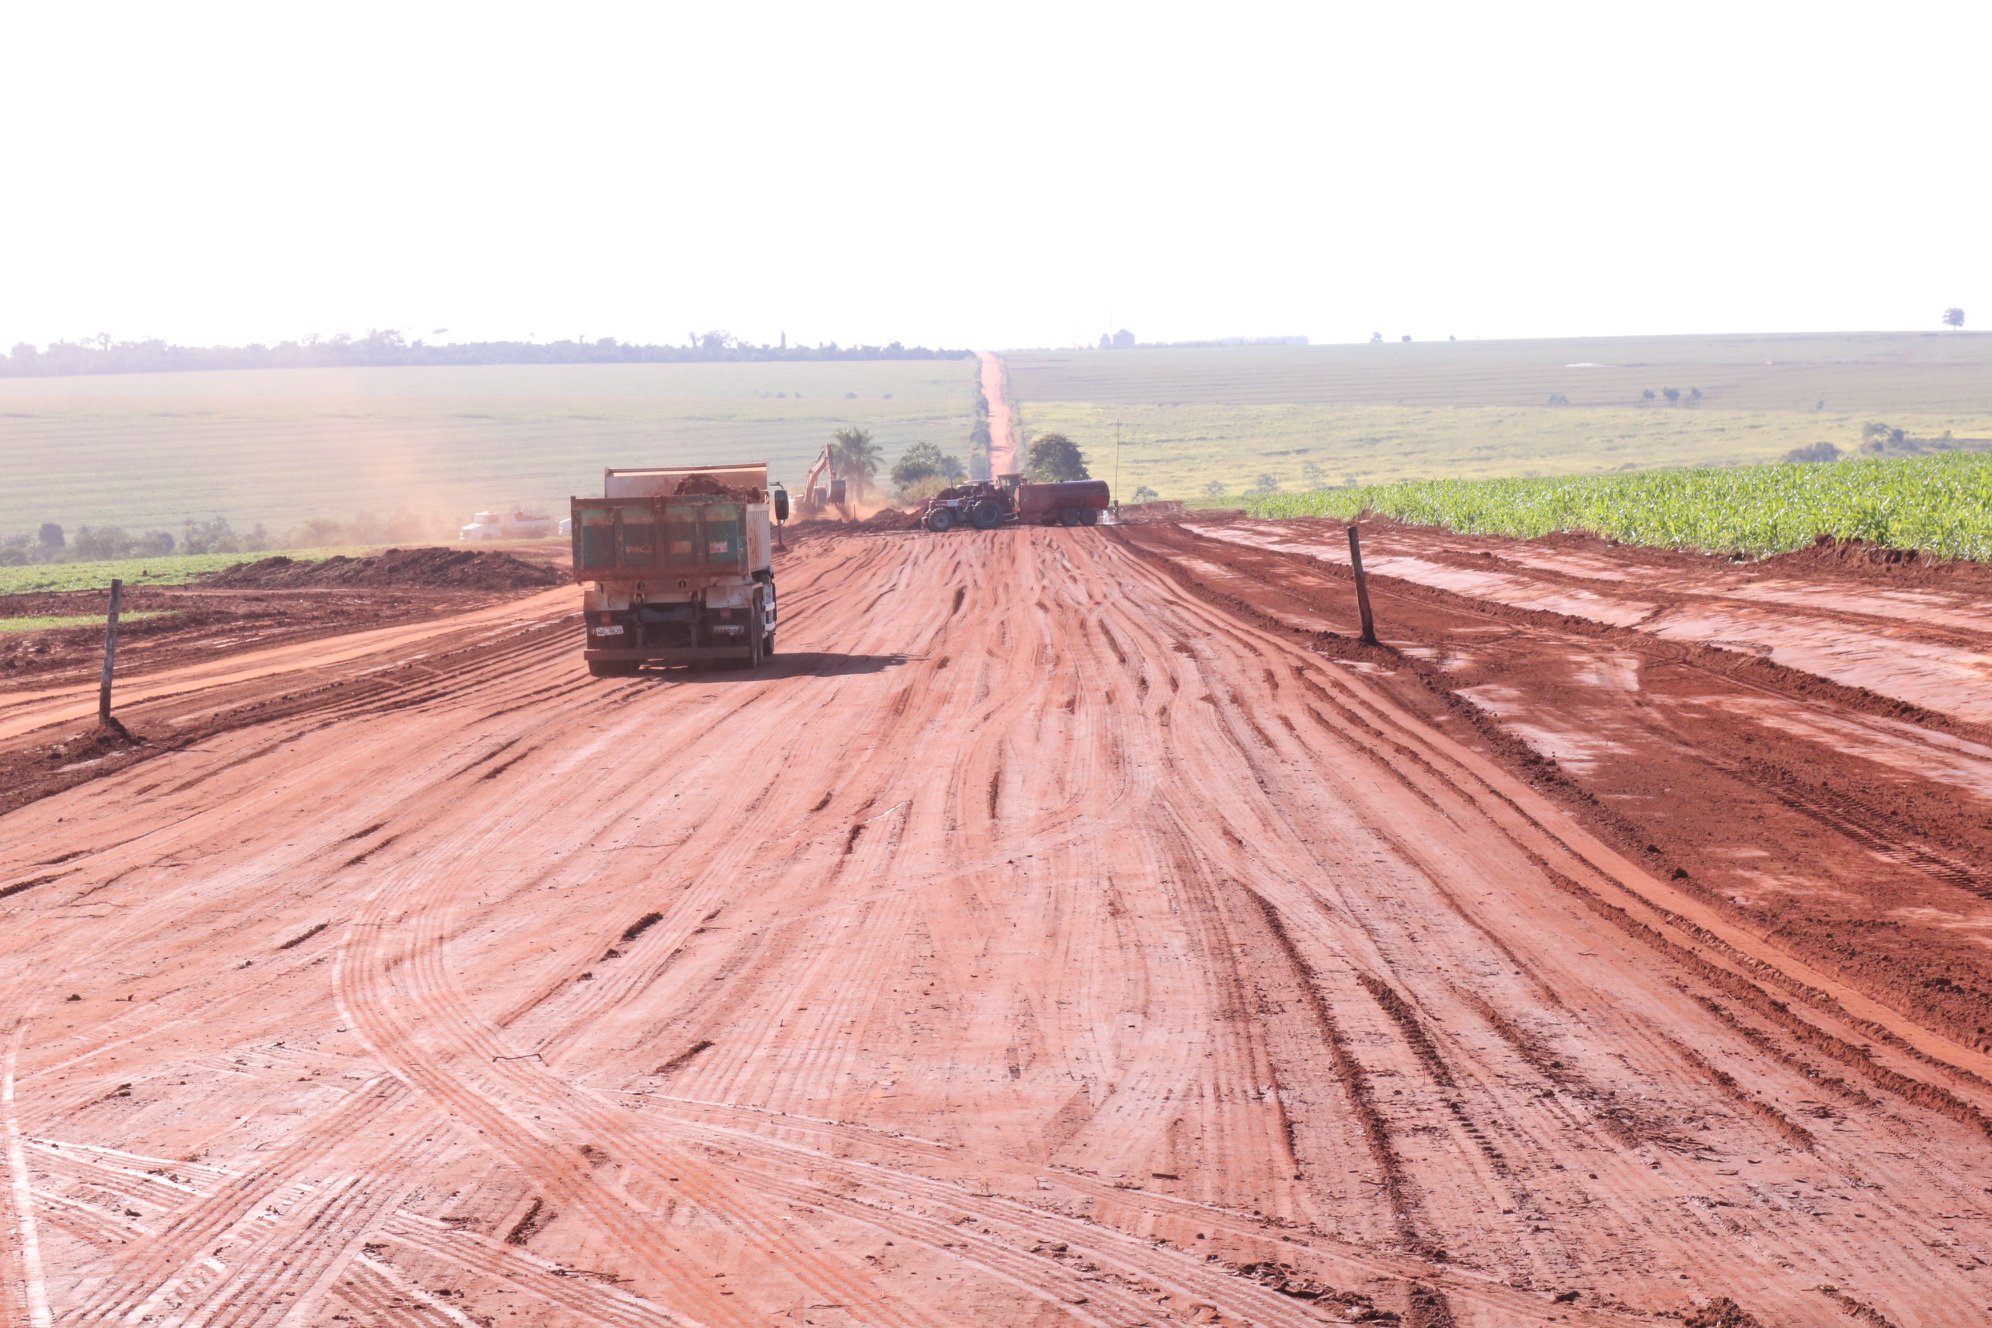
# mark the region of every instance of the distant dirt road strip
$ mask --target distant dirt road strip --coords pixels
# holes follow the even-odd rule
[[[1386,648],[1350,642],[1334,567],[1180,526],[812,537],[782,557],[780,651],[763,668],[588,679],[566,590],[424,625],[313,642],[330,680],[293,649],[143,679],[151,722],[283,693],[198,741],[0,816],[0,1008],[22,1032],[7,1064],[9,1173],[0,1315],[63,1324],[1144,1324],[1669,1325],[1723,1296],[1765,1325],[1979,1323],[1992,1299],[1992,1097],[1967,1020],[1992,911],[1970,871],[1979,745],[1969,725],[1931,731],[1912,781],[1908,721],[1639,631],[1569,623],[1378,578]],[[1897,832],[1802,782],[1832,756],[1805,734],[1858,732],[1889,779]],[[1733,818],[1697,813],[1650,845],[1623,839],[1724,782]],[[1839,913],[1859,882],[1807,890],[1856,856],[1898,903]],[[83,696],[0,694],[0,723],[63,720]],[[1562,753],[1547,766],[1474,705]]]
[[[982,390],[989,409],[991,477],[1018,472],[1019,461],[1014,410],[1007,396],[1004,371],[1000,358],[994,352],[979,352]]]

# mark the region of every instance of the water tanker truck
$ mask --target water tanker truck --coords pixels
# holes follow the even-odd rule
[[[573,575],[584,588],[585,659],[595,677],[635,673],[644,664],[734,663],[754,667],[774,649],[777,619],[770,519],[786,519],[787,494],[777,491],[771,504],[766,463],[713,466],[606,470],[603,498],[571,498]]]
[[[929,501],[921,523],[931,531],[942,532],[964,524],[987,530],[1004,524],[1095,525],[1110,505],[1110,487],[1102,480],[1032,482],[1016,474],[1005,474],[996,481],[975,481],[946,490]]]

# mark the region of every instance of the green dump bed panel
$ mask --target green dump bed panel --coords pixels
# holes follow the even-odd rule
[[[641,577],[645,575],[702,576],[743,575],[749,572],[745,507],[737,501],[629,498],[621,499],[576,499],[571,502],[574,575],[580,581]]]

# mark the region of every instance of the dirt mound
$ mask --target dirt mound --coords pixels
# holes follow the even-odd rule
[[[915,530],[920,528],[920,518],[917,514],[900,509],[887,507],[880,510],[859,524],[864,528],[870,530]]]
[[[1694,1310],[1685,1321],[1686,1328],[1762,1328],[1760,1322],[1732,1300],[1726,1297],[1719,1297],[1709,1303]]]
[[[317,561],[300,561],[279,555],[235,566],[202,579],[201,586],[211,588],[236,589],[386,586],[399,585],[497,590],[542,588],[563,584],[568,578],[557,569],[502,553],[436,547],[406,550],[396,549],[357,558],[337,556]]]
[[[1763,559],[1763,566],[1797,574],[1815,574],[1843,569],[1867,573],[1878,573],[1892,583],[1942,580],[1949,583],[1968,582],[1992,591],[1992,568],[1980,563],[1947,559],[1913,550],[1883,546],[1856,539],[1840,540],[1822,534],[1807,548]]]
[[[674,491],[677,496],[714,496],[738,498],[747,501],[757,501],[761,491],[751,487],[740,487],[730,486],[710,475],[701,473],[688,476],[678,482]]]
[[[1122,503],[1117,512],[1117,523],[1122,524],[1137,524],[1157,522],[1179,522],[1187,516],[1184,502],[1180,500],[1158,500],[1144,503]]]

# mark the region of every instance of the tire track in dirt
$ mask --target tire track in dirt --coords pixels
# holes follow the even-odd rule
[[[737,1323],[816,1301],[899,1322],[1162,1321],[1196,1315],[1297,1326],[1331,1309],[1277,1290],[1317,1283],[1417,1322],[1642,1322],[1726,1294],[1768,1323],[1817,1317],[1824,1283],[1899,1323],[1975,1313],[1960,1260],[1980,1221],[1958,1172],[1965,1130],[1778,1023],[1773,1004],[1855,1046],[1863,1030],[1614,885],[1613,866],[1528,788],[1408,715],[1378,680],[1185,593],[1100,531],[1003,531],[889,540],[820,533],[796,565],[839,573],[837,585],[785,571],[785,653],[764,673],[582,681],[569,639],[490,648],[307,723],[275,722],[21,810],[36,850],[0,861],[0,882],[66,871],[0,905],[36,962],[21,1069],[26,1133],[150,1159],[200,1152],[227,1169],[190,1178],[199,1196],[121,1176],[113,1152],[38,1171],[64,1307],[154,1304],[184,1318],[265,1322],[253,1270],[265,1268],[294,1311],[430,1323],[520,1314],[648,1326],[676,1311]],[[341,1141],[342,1073],[391,1069],[400,1117]],[[1874,1062],[1970,1101],[1971,1085],[1874,1040]],[[230,1124],[191,1130],[175,1091],[232,1103]],[[75,1205],[97,1187],[149,1194],[130,1220]],[[1656,949],[1569,891],[1557,876],[1667,939]],[[1392,1218],[1378,1157],[1396,1158],[1411,1240]],[[95,963],[118,975],[69,1006],[60,995]],[[1346,1039],[1340,1064],[1304,994],[1311,987]],[[1359,1073],[1383,1153],[1346,1086]],[[312,1211],[330,1216],[322,1240],[292,1229]],[[225,1273],[197,1264],[226,1243]]]

